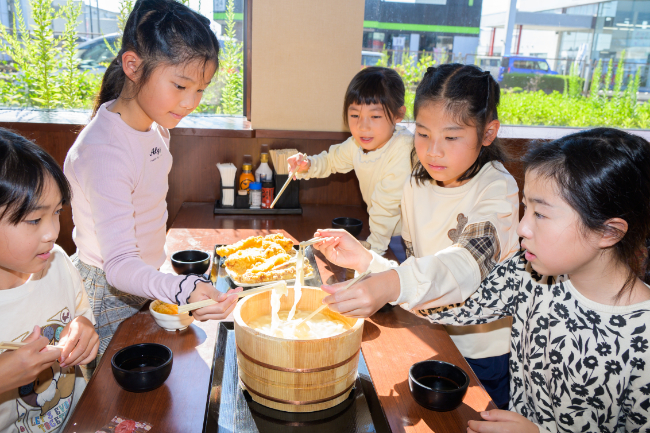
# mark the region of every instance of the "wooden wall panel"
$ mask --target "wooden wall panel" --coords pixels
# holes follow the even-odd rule
[[[323,139],[313,140],[308,139],[256,138],[251,139],[212,137],[185,136],[175,135],[172,131],[171,150],[174,160],[169,179],[170,188],[167,196],[169,215],[168,225],[170,225],[184,201],[211,202],[220,198],[220,174],[215,164],[231,162],[237,166],[240,174],[244,154],[251,154],[254,167],[258,166],[261,144],[269,144],[270,149],[293,148],[310,155],[320,153],[339,141]],[[363,203],[356,176],[351,172],[346,174],[336,174],[327,179],[315,179],[301,182],[300,201],[306,204],[348,204],[357,205]]]
[[[300,135],[293,135],[300,138],[250,138],[220,137],[217,131],[205,130],[195,130],[191,135],[180,129],[172,130],[171,149],[174,161],[169,177],[169,188],[167,196],[168,214],[168,227],[171,225],[183,202],[212,202],[220,197],[220,175],[215,163],[222,162],[232,162],[241,168],[244,154],[252,155],[255,168],[259,163],[259,153],[261,144],[269,144],[271,148],[295,148],[302,152],[310,155],[319,153],[340,141],[344,137],[330,138],[322,138],[315,134],[313,140]],[[337,174],[325,179],[315,179],[301,182],[300,201],[305,204],[361,205],[363,202],[354,171],[346,174]],[[67,153],[82,126],[74,125],[20,123],[0,123],[0,127],[8,128],[32,140],[49,152],[62,166]],[[523,170],[518,158],[524,153],[528,140],[520,139],[503,139],[514,160],[505,166],[515,178],[521,190],[523,186]],[[61,231],[57,242],[70,254],[74,253],[76,248],[72,240],[72,213],[70,207],[66,206],[61,216]]]

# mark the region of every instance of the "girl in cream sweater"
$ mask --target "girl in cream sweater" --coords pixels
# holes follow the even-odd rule
[[[403,119],[405,112],[404,100],[405,88],[401,78],[392,68],[371,67],[361,70],[353,79],[346,92],[344,104],[344,121],[353,136],[344,142],[330,147],[329,152],[307,157],[299,153],[288,159],[290,170],[299,169],[295,177],[299,179],[324,178],[336,173],[346,173],[354,169],[369,216],[370,237],[366,240],[372,250],[379,254],[385,253],[392,236],[399,235],[401,231],[400,218],[400,205],[403,184],[411,172],[410,156],[413,145],[413,135],[403,127],[395,125]]]
[[[463,302],[476,291],[480,283],[496,265],[518,249],[517,227],[519,202],[517,184],[501,163],[505,158],[496,135],[500,126],[497,114],[500,87],[489,74],[472,65],[449,64],[428,70],[417,90],[414,109],[416,124],[414,153],[417,158],[411,177],[404,185],[402,203],[402,235],[407,246],[407,260],[400,266],[364,249],[354,239],[336,231],[320,231],[320,235],[333,238],[317,246],[335,264],[362,272],[370,269],[374,274],[348,291],[337,293],[339,286],[324,286],[324,290],[334,294],[324,300],[334,310],[350,316],[367,317],[389,302],[428,317],[432,308]],[[507,319],[470,326],[447,326],[450,336],[497,405],[504,408],[508,401],[508,364],[510,333],[510,323]]]

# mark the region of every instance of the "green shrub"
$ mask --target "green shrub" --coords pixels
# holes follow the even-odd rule
[[[14,63],[0,68],[0,106],[13,107],[60,108],[91,108],[95,97],[99,90],[103,76],[79,69],[79,60],[75,56],[77,51],[76,38],[82,4],[70,0],[58,10],[53,7],[50,0],[28,0],[35,25],[28,29],[25,23],[19,1],[15,0],[15,21],[12,32],[0,24],[0,52],[8,54]],[[222,53],[222,67],[218,78],[206,90],[204,100],[197,112],[221,112],[229,114],[242,114],[242,88],[243,82],[241,44],[234,41],[229,48],[228,42]],[[121,32],[134,4],[135,0],[120,0],[119,28]],[[52,22],[60,18],[66,22],[61,36],[54,36]],[[122,41],[118,39],[114,44],[105,43],[115,56],[119,50]],[[231,32],[230,36],[234,37],[234,13],[228,28]],[[220,98],[224,86],[226,99]],[[178,0],[188,6],[190,0]],[[231,9],[234,0],[228,0]]]
[[[522,90],[534,92],[541,90],[545,93],[550,94],[556,91],[563,94],[565,90],[565,85],[570,76],[561,75],[539,74],[515,73],[504,73],[502,82],[499,85],[504,89],[521,88]],[[584,86],[584,79],[577,77],[579,86]]]
[[[57,11],[48,0],[29,0],[34,22],[31,31],[27,29],[19,2],[14,3],[16,13],[13,33],[0,26],[0,51],[8,54],[13,60],[17,73],[9,74],[0,77],[1,84],[0,103],[6,106],[53,108],[61,107],[72,108],[88,108],[92,103],[93,96],[97,90],[100,79],[78,69],[79,60],[75,58],[77,33],[76,27],[81,11],[81,4],[76,5],[70,0]],[[60,17],[67,23],[61,36],[55,36],[52,29],[52,22]]]

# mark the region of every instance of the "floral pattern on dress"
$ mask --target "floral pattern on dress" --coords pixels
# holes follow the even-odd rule
[[[524,258],[523,250],[511,258],[497,265],[471,297],[461,304],[429,310],[427,316],[432,322],[447,325],[470,325],[486,323],[508,316],[512,317],[510,372],[510,410],[516,411],[550,432],[650,432],[650,369],[644,369],[650,360],[649,342],[650,332],[645,324],[650,320],[650,301],[628,306],[608,306],[590,301],[577,291],[566,276],[555,277],[539,276]]]

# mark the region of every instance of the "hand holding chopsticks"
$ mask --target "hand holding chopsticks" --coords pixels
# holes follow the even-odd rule
[[[16,350],[29,344],[31,343],[19,342],[13,342],[3,341],[1,342],[0,343],[0,350]],[[63,346],[49,345],[45,346],[50,349],[63,349]]]
[[[305,332],[309,330],[307,327],[306,322],[322,311],[329,306],[325,304],[320,307],[310,314],[299,323],[296,327],[297,330]],[[359,275],[355,278],[349,281],[347,285],[342,289],[342,291],[346,290],[353,285],[365,277],[370,274],[370,271],[366,271]]]
[[[280,280],[280,282],[250,290],[239,292],[237,294],[239,298],[256,294],[275,289],[284,295],[288,295],[288,290],[286,282]],[[178,312],[179,314],[194,310],[216,304],[217,302],[212,299],[205,300],[183,305],[178,307]]]

